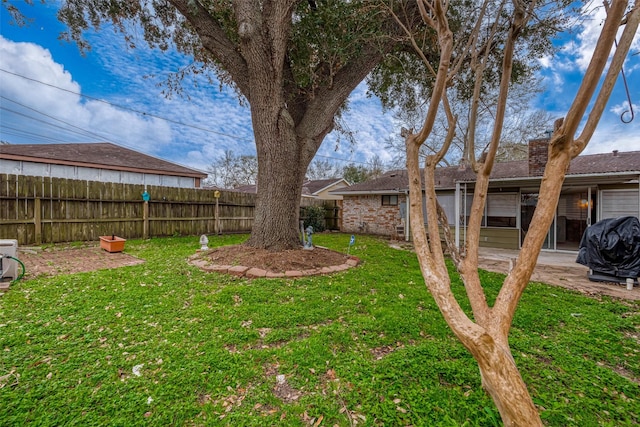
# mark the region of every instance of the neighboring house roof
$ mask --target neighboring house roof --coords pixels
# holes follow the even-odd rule
[[[18,144],[0,145],[0,159],[24,161],[39,163],[66,165],[145,173],[200,178],[207,178],[207,173],[192,169],[110,143],[66,143],[64,144]]]
[[[257,192],[257,187],[254,183],[250,185],[245,185],[236,187],[232,189],[233,191],[256,194]]]
[[[348,187],[332,191],[330,192],[333,194],[348,194],[377,194],[382,192],[391,193],[401,193],[408,188],[408,174],[407,170],[394,170],[385,173],[380,177],[352,185]]]
[[[303,189],[307,188],[310,194],[314,195],[319,193],[333,186],[342,182],[347,185],[350,184],[343,178],[332,178],[330,179],[314,180],[310,180],[306,181],[303,185]]]
[[[625,173],[640,173],[640,151],[621,152],[578,156],[571,161],[567,176],[620,174]],[[345,195],[366,194],[401,193],[408,189],[408,170],[395,170],[386,173],[378,178],[331,192],[334,194]],[[491,181],[522,179],[541,179],[541,176],[529,176],[529,160],[495,163],[491,175]],[[475,174],[468,168],[464,169],[457,166],[436,168],[435,180],[437,188],[453,188],[457,182],[475,182]]]
[[[315,196],[319,193],[339,183],[343,182],[347,185],[349,185],[347,181],[343,178],[330,178],[332,179],[314,180],[308,180],[303,183],[302,195],[311,197]],[[256,193],[257,189],[257,185],[243,185],[245,186],[240,186],[233,189],[235,191],[249,193]]]

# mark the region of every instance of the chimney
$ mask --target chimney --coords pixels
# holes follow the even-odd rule
[[[528,156],[529,176],[542,176],[548,159],[548,152],[549,138],[541,138],[537,139],[533,139],[529,141],[528,150]]]

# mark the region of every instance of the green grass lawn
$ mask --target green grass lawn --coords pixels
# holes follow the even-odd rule
[[[423,283],[414,254],[389,248],[385,241],[360,236],[350,252],[364,261],[359,267],[336,275],[289,280],[249,280],[199,271],[185,262],[199,247],[198,237],[128,241],[126,252],[147,260],[139,266],[22,281],[0,298],[0,426],[195,425],[265,426],[352,425],[492,426],[501,424],[495,406],[482,390],[475,361],[450,332]],[[592,299],[542,283],[528,286],[514,320],[511,341],[514,357],[546,424],[556,426],[623,426],[640,424],[640,303]],[[346,252],[349,235],[315,234],[313,243]],[[502,275],[487,273],[481,275],[491,297],[496,294]],[[210,246],[240,243],[246,236],[211,237]],[[461,282],[454,277],[453,286],[462,295]]]

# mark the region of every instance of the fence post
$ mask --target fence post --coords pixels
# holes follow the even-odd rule
[[[219,199],[221,194],[219,190],[215,190],[214,193],[215,202],[214,221],[214,230],[216,235],[221,235],[220,223],[219,214]]]
[[[36,197],[34,200],[34,215],[35,237],[35,244],[38,245],[42,244],[42,216],[41,203],[41,199]]]
[[[143,201],[143,239],[149,239],[149,202],[147,201]]]

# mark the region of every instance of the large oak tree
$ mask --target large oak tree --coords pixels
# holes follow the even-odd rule
[[[192,56],[205,69],[217,73],[219,80],[234,87],[250,107],[258,161],[257,185],[258,189],[254,224],[248,244],[277,251],[299,246],[298,215],[303,181],[308,167],[326,135],[334,129],[334,119],[345,106],[345,102],[352,91],[370,72],[397,41],[392,35],[397,28],[395,22],[381,10],[378,3],[365,0],[308,0],[158,0],[154,1],[136,0],[64,0],[58,17],[69,26],[66,37],[77,42],[82,47],[88,47],[82,33],[92,26],[96,29],[109,22],[135,47],[135,39],[131,33],[142,27],[146,41],[150,46],[167,49],[173,44],[179,51]]]

